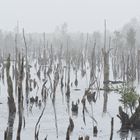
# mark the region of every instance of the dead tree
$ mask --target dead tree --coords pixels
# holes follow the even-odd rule
[[[137,69],[138,81],[140,84],[140,50],[138,50],[137,53]]]
[[[55,100],[56,90],[59,80],[59,78],[58,67],[55,72],[54,77],[53,90],[53,95],[52,102],[54,111],[55,119],[55,123],[56,129],[57,139],[58,137],[58,131],[57,118],[55,104]]]
[[[23,30],[23,36],[25,47],[25,54],[26,68],[26,102],[28,102],[29,86],[28,83],[29,82],[29,78],[28,67],[28,53],[27,55],[28,50],[26,41],[25,37],[24,28]]]
[[[95,53],[96,41],[94,44],[94,47],[91,54],[91,65],[90,78],[90,82],[93,82],[95,80],[96,68],[96,58]]]
[[[67,65],[66,69],[68,69],[67,72],[67,85],[66,83],[67,86],[66,91],[65,95],[66,94],[67,103],[68,113],[69,115],[70,111],[70,53],[68,49],[68,41],[67,44],[67,55],[66,62],[67,60]],[[66,76],[65,77],[66,79]]]
[[[8,92],[8,105],[9,111],[8,124],[7,128],[5,132],[5,140],[12,140],[13,134],[13,128],[15,117],[16,112],[16,108],[14,99],[13,94],[13,85],[10,74],[10,54],[7,60],[6,69],[7,80]]]
[[[104,41],[104,48],[102,49],[104,64],[104,72],[103,70],[104,74],[104,82],[107,81],[109,81],[109,54],[110,50],[107,51],[106,46],[106,20],[105,22],[105,26]],[[104,95],[104,101],[103,108],[103,112],[106,112],[107,110],[107,101],[108,97],[107,99],[108,95],[107,96],[108,93],[107,92],[109,88],[108,86],[109,85],[105,83],[104,86],[105,90]],[[109,47],[110,49],[110,46]]]
[[[17,133],[17,140],[20,140],[20,136],[22,125],[23,111],[23,100],[22,85],[23,77],[23,73],[24,67],[23,69],[24,62],[24,58],[22,58],[22,62],[20,68],[20,72],[18,82],[18,109],[19,121]],[[19,58],[20,60],[20,57]]]
[[[17,52],[18,54],[17,45],[17,33],[15,36],[15,93],[17,96]]]

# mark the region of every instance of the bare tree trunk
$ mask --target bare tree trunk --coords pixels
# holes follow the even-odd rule
[[[15,36],[15,95],[17,95],[17,33]]]
[[[138,79],[138,83],[140,83],[140,50],[138,50],[137,55],[137,71]]]
[[[91,65],[90,78],[90,83],[91,83],[95,80],[96,70],[96,60],[95,51],[96,41],[94,44],[94,47],[92,51],[91,58]]]
[[[25,58],[26,62],[26,102],[28,102],[29,86],[28,83],[29,82],[29,78],[28,67],[28,60],[27,55],[28,57],[27,50],[28,52],[27,48],[28,50],[26,41],[25,37],[24,28],[23,30],[23,35],[25,47],[25,52],[26,52],[25,56],[26,54]]]
[[[12,140],[13,134],[13,128],[15,117],[16,112],[16,108],[13,95],[13,85],[10,74],[9,75],[10,71],[10,54],[7,60],[6,71],[7,78],[8,92],[8,101],[9,113],[8,122],[8,126],[5,132],[5,140]]]
[[[22,122],[23,114],[22,115],[23,111],[23,98],[22,87],[23,73],[23,68],[24,70],[23,66],[24,62],[24,58],[22,58],[22,61],[20,71],[20,76],[18,80],[19,80],[18,91],[18,107],[19,121],[17,133],[17,140],[20,140],[20,135],[22,126]],[[20,60],[20,57],[19,58]]]
[[[108,95],[107,90],[109,89],[108,84],[106,81],[109,81],[109,52],[110,50],[107,51],[106,48],[106,19],[105,22],[105,26],[104,41],[104,49],[102,49],[104,64],[104,90],[105,88],[104,95],[104,99],[103,110],[104,114],[107,110],[107,105]]]

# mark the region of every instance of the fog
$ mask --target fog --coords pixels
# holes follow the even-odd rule
[[[135,17],[139,19],[140,7],[139,9],[140,1],[138,0],[68,0],[21,0],[23,1],[15,0],[0,0],[0,29],[7,30],[13,30],[17,23],[18,20],[19,24],[19,25],[22,29],[23,27],[29,32],[51,32],[55,30],[56,26],[63,24],[65,21],[68,25],[69,29],[69,31],[75,32],[79,31],[84,32],[92,32],[95,30],[103,31],[104,27],[104,19],[108,20],[107,21],[108,29],[113,30],[119,29],[121,27],[132,18]]]
[[[46,0],[0,0],[0,123],[0,138],[4,137],[4,140],[83,140],[126,140],[130,139],[133,140],[140,139],[140,46],[140,4],[139,0]]]

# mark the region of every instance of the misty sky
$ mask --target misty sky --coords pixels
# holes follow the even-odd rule
[[[54,31],[54,30],[57,25],[61,25],[62,23],[67,22],[68,24],[68,29],[71,31],[76,31],[91,32],[95,30],[99,30],[102,31],[103,29],[104,23],[104,19],[107,19],[107,25],[109,29],[114,30],[119,28],[123,26],[123,24],[127,23],[131,18],[136,17],[140,20],[140,0],[0,0],[0,29],[9,30],[13,30],[17,23],[17,21],[19,21],[20,29],[24,27],[26,31],[31,32],[50,32]]]

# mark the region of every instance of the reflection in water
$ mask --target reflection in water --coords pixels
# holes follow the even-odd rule
[[[140,130],[136,130],[132,132],[132,134],[135,139],[136,140],[140,140]]]
[[[136,130],[132,132],[128,131],[119,131],[120,139],[121,140],[140,140],[140,130]]]
[[[53,102],[52,100],[52,103],[54,111],[55,121],[56,133],[57,139],[58,137],[58,130],[57,119],[57,115],[56,110],[55,101]]]
[[[104,83],[104,95],[102,96],[104,96],[103,109],[103,113],[106,113],[107,111],[107,106],[108,98],[108,94],[109,88],[108,83]]]
[[[63,105],[64,103],[64,93],[63,88],[61,88],[62,100]]]
[[[74,101],[72,101],[72,105],[71,109],[72,113],[73,116],[77,116],[78,114],[78,102],[74,103]]]
[[[119,132],[120,138],[122,140],[123,140],[127,139],[129,135],[129,131],[121,131]]]
[[[104,99],[103,108],[103,113],[106,113],[107,111],[107,107],[108,97],[108,93],[105,89],[104,93],[103,97],[104,95]]]
[[[70,95],[66,95],[66,99],[67,107],[68,115],[70,115]]]

